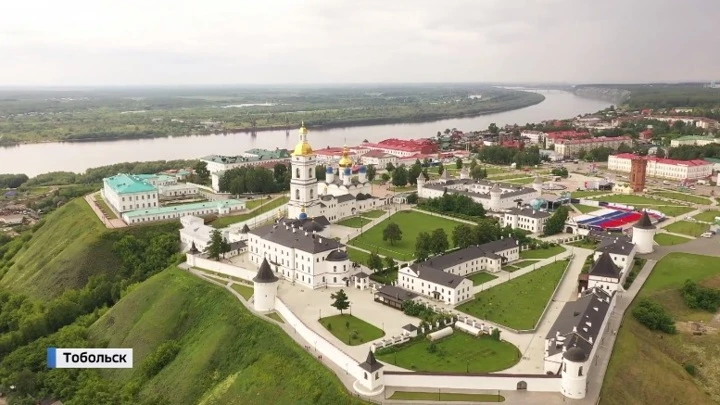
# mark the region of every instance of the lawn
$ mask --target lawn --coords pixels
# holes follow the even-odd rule
[[[272,319],[282,324],[286,323],[285,322],[281,316],[275,312],[271,312],[271,313],[266,314],[267,317]]]
[[[486,272],[479,272],[467,277],[465,278],[467,278],[473,282],[473,285],[479,285],[493,280],[497,278],[498,277],[494,275]]]
[[[683,215],[694,210],[695,209],[691,207],[675,206],[664,206],[660,205],[662,206],[657,206],[645,207],[648,208],[654,209],[661,212],[667,216],[674,217]]]
[[[385,270],[378,272],[373,273],[369,276],[371,280],[380,283],[387,285],[391,285],[397,280],[398,274],[398,270],[396,269],[392,271]]]
[[[242,214],[222,217],[220,217],[209,224],[215,228],[224,228],[232,224],[245,221],[284,205],[289,201],[289,197],[280,197],[264,204],[259,208],[251,212]]]
[[[672,199],[683,201],[695,204],[705,205],[709,205],[711,203],[709,199],[702,197],[681,193],[675,192],[669,192],[665,191],[663,192],[656,192],[651,194],[662,197]]]
[[[254,288],[253,287],[241,284],[233,284],[232,283],[231,288],[240,294],[246,301],[249,300],[252,296],[254,292]]]
[[[474,299],[457,307],[459,311],[464,312],[480,319],[484,319],[504,325],[517,330],[528,330],[534,328],[562,277],[568,262],[567,260],[560,260],[476,294]]]
[[[682,234],[697,237],[706,232],[710,229],[710,225],[703,223],[694,222],[686,221],[678,221],[663,228],[669,232]]]
[[[592,198],[596,200],[614,203],[626,204],[635,205],[633,204],[644,205],[657,205],[658,203],[662,203],[662,201],[646,197],[633,195],[612,195],[603,197],[598,197]]]
[[[450,402],[454,401],[471,402],[486,402],[491,403],[504,402],[505,398],[501,395],[487,394],[476,394],[454,393],[421,392],[396,391],[387,399],[396,400],[403,400],[410,401],[414,400],[419,401],[446,401]]]
[[[455,330],[452,335],[435,342],[436,352],[431,354],[427,349],[433,342],[423,338],[412,341],[407,344],[380,351],[377,357],[381,361],[414,371],[428,372],[479,373],[495,372],[509,368],[516,364],[520,359],[521,354],[515,346],[505,341],[497,341],[486,335],[475,337],[463,332]]]
[[[708,210],[694,216],[693,218],[699,221],[710,222],[714,223],[716,217],[720,217],[720,211],[716,210]]]
[[[493,175],[495,176],[490,175],[488,176],[490,180],[495,181],[503,181],[517,179],[523,178],[527,178],[529,175],[525,173],[518,173],[514,174],[509,174]]]
[[[355,228],[360,228],[366,225],[372,221],[370,220],[365,218],[359,217],[351,217],[338,222],[337,221],[337,225],[340,225]]]
[[[595,250],[599,244],[599,242],[593,240],[584,239],[574,242],[568,243],[568,245],[581,248]]]
[[[371,210],[373,211],[369,211],[360,213],[361,217],[372,218],[378,218],[387,213],[387,211],[381,210]]]
[[[382,330],[350,314],[343,314],[322,318],[318,321],[337,338],[342,342],[350,346],[354,346],[375,340],[384,336],[385,334]]]
[[[532,265],[538,262],[538,260],[521,260],[512,263],[512,267],[513,266],[519,269],[520,269],[531,266]]]
[[[566,249],[562,246],[553,246],[546,249],[535,249],[523,251],[519,254],[521,259],[545,259],[563,253]]]
[[[605,191],[589,190],[585,190],[583,191],[577,191],[571,192],[571,197],[574,198],[587,198],[605,194],[612,194],[612,191]]]
[[[508,183],[524,185],[532,183],[534,181],[534,177],[524,177],[526,178],[522,178],[510,180],[509,179]],[[544,181],[547,181],[547,178],[543,177],[540,178]]]
[[[360,264],[367,266],[368,259],[370,254],[363,251],[358,250],[351,247],[347,247],[347,252],[349,257],[352,262]]]
[[[601,207],[584,205],[580,204],[571,204],[583,214],[589,213],[601,209]]]
[[[246,200],[246,207],[248,210],[252,210],[271,201],[271,199],[266,197],[260,197],[250,200]]]
[[[688,242],[692,240],[692,239],[680,236],[663,233],[659,233],[655,235],[654,240],[661,246],[668,246],[680,244]]]
[[[680,334],[660,336],[639,324],[631,314],[632,306],[626,313],[617,335],[617,339],[601,391],[601,405],[630,404],[682,404],[705,405],[720,403],[720,383],[717,378],[717,371],[720,367],[720,334],[709,334],[702,336],[694,336],[685,329],[679,327]],[[665,307],[677,321],[702,320],[706,322],[714,315],[707,312],[690,310],[684,303],[678,290],[687,278],[717,289],[720,284],[717,267],[717,258],[683,253],[671,253],[663,258],[655,267],[640,292],[640,296],[649,296]],[[698,378],[694,378],[684,369],[684,365],[696,366]]]
[[[108,219],[117,219],[117,216],[107,204],[103,197],[102,197],[101,193],[97,193],[96,195],[95,193],[95,199],[103,212],[104,213],[105,213]]]
[[[405,261],[413,259],[416,240],[418,234],[423,231],[430,232],[438,228],[443,228],[448,235],[452,235],[452,231],[459,223],[451,220],[422,213],[413,211],[399,211],[387,219],[367,230],[359,236],[351,240],[349,244],[386,256],[390,256],[396,259]],[[393,246],[388,242],[384,242],[382,237],[383,231],[390,222],[396,223],[402,231],[402,240],[397,242]]]

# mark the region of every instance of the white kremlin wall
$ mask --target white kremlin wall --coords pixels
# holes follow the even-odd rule
[[[517,375],[505,374],[469,375],[460,374],[454,375],[448,375],[417,372],[406,372],[384,371],[385,386],[390,387],[416,388],[420,389],[477,390],[489,390],[516,391],[519,383],[524,381],[527,385],[527,391],[546,392],[560,392],[561,378],[555,375]]]

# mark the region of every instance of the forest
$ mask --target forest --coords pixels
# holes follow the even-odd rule
[[[23,142],[74,141],[129,139],[232,132],[250,132],[268,129],[296,128],[303,119],[308,127],[333,127],[427,121],[500,112],[524,107],[542,102],[545,97],[539,94],[479,85],[416,85],[336,87],[317,88],[305,87],[251,88],[115,89],[102,89],[82,91],[0,91],[0,146]]]

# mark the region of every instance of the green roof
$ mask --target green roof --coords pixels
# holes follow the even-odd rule
[[[680,141],[703,141],[701,140],[713,141],[716,139],[715,138],[707,136],[688,135],[690,136],[683,136],[675,139],[675,140]]]
[[[705,161],[712,163],[720,164],[720,158],[704,158]]]
[[[137,175],[131,175],[134,176],[134,177],[143,181],[161,181],[172,182],[176,180],[174,176],[172,176],[164,174],[139,174]]]
[[[264,149],[250,149],[245,153],[256,156],[234,156],[212,155],[206,156],[200,159],[203,160],[217,163],[230,164],[249,162],[253,162],[265,160],[280,159],[290,158],[289,152],[285,149],[277,149],[273,151]]]
[[[216,210],[222,207],[235,208],[239,206],[245,206],[245,201],[243,200],[229,199],[227,200],[208,202],[184,204],[178,205],[136,210],[123,213],[123,216],[127,216],[129,218],[151,215],[190,212],[205,208],[214,209]]]
[[[158,191],[156,187],[146,182],[146,179],[141,177],[138,175],[118,174],[118,175],[109,177],[104,179],[105,183],[118,194],[126,194]]]

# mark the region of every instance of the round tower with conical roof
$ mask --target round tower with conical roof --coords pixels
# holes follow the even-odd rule
[[[501,210],[501,200],[502,190],[496,182],[492,187],[489,192],[490,196],[490,210],[497,211]]]
[[[194,241],[193,241],[190,248],[186,253],[186,261],[189,266],[194,267],[195,265],[195,256],[201,253],[197,248]]]
[[[259,312],[266,312],[274,310],[277,293],[279,279],[274,274],[266,258],[264,258],[256,276],[253,279],[254,287],[253,302],[255,310]]]
[[[577,399],[581,399],[586,396],[587,382],[587,370],[585,370],[586,363],[588,359],[587,355],[584,350],[576,346],[566,350],[563,354],[563,359],[561,367],[561,393],[568,398]]]
[[[656,232],[656,228],[652,223],[647,211],[643,211],[643,215],[640,220],[633,225],[632,232],[632,242],[636,245],[637,253],[642,254],[652,253],[654,249],[654,237]]]

